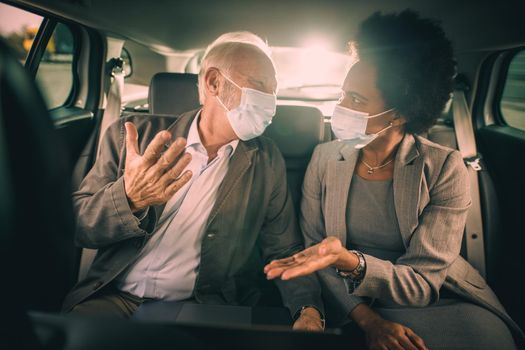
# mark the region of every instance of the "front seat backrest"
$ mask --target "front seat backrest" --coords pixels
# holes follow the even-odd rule
[[[6,44],[0,39],[0,163],[2,167],[2,183],[8,182],[11,198],[10,203],[1,202],[0,211],[0,263],[3,268],[1,295],[4,302],[3,317],[10,325],[7,343],[16,336],[16,344],[22,348],[32,337],[31,333],[18,334],[24,321],[24,310],[41,310],[58,311],[65,295],[74,282],[74,246],[73,242],[74,224],[71,197],[70,178],[66,148],[53,127],[43,99],[32,80],[22,66],[10,53]],[[27,348],[37,348],[35,343]],[[4,191],[1,196],[9,197]]]
[[[198,80],[196,74],[182,73],[172,73],[162,72],[154,75],[150,83],[148,100],[149,106],[149,110],[151,114],[172,115],[179,115],[187,111],[193,110],[200,107],[197,84]]]
[[[288,185],[290,189],[295,208],[299,210],[304,175],[312,154],[313,150],[319,143],[323,142],[324,134],[324,118],[320,110],[314,107],[281,105],[277,107],[276,114],[271,123],[265,131],[264,135],[272,139],[276,144],[280,150],[286,162]]]

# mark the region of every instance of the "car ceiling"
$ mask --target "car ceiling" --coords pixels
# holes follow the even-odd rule
[[[453,40],[456,50],[467,51],[521,44],[525,43],[525,25],[522,16],[525,2],[521,0],[484,1],[480,0],[382,0],[347,0],[343,1],[329,0],[318,1],[308,0],[257,0],[192,0],[188,1],[170,0],[143,1],[117,0],[47,0],[31,1],[23,0],[16,2],[44,10],[106,32],[119,35],[150,47],[158,51],[182,50],[203,47],[224,32],[238,30],[252,31],[267,39],[272,46],[302,46],[309,37],[328,38],[334,49],[343,51],[355,32],[358,23],[375,11],[392,12],[409,8],[419,11],[422,15],[440,19],[447,33]]]

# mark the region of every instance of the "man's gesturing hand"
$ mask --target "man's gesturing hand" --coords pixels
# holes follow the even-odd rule
[[[177,138],[166,151],[162,153],[165,146],[171,139],[171,134],[167,131],[162,131],[158,133],[147,147],[142,157],[139,152],[137,129],[133,123],[127,122],[125,126],[126,130],[126,154],[124,176],[124,187],[132,212],[137,212],[150,206],[164,204],[185,184],[189,181],[192,175],[190,171],[185,171],[181,176],[182,172],[191,161],[191,154],[185,154],[174,164],[175,159],[183,152],[187,141],[183,138]]]

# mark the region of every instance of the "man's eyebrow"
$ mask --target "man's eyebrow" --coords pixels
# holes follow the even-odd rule
[[[251,82],[252,83],[259,85],[262,85],[260,86],[264,85],[264,82],[258,79],[254,78],[248,78],[247,80]]]

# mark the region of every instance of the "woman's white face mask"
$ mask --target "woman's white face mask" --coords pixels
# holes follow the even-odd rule
[[[276,95],[266,93],[250,88],[241,87],[234,82],[228,77],[221,73],[225,79],[241,90],[241,98],[239,106],[230,110],[227,108],[218,96],[216,96],[219,102],[227,112],[227,117],[234,132],[241,140],[246,141],[259,136],[263,133],[267,126],[271,124],[272,119],[276,112]]]
[[[336,105],[331,120],[331,128],[337,138],[344,141],[351,140],[359,140],[355,145],[355,149],[361,149],[373,141],[382,133],[392,127],[392,123],[388,126],[374,134],[366,134],[366,131],[369,119],[381,116],[394,110],[395,108],[373,115],[369,115],[368,113],[358,111],[347,108],[340,105]]]

